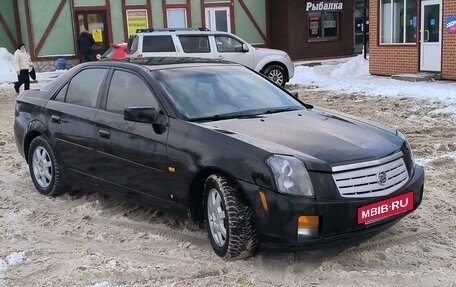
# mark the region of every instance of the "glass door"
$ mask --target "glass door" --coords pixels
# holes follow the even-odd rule
[[[106,13],[103,11],[89,12],[91,11],[85,11],[81,12],[76,12],[76,19],[77,23],[76,27],[78,36],[83,29],[84,29],[91,33],[93,38],[96,41],[92,47],[92,52],[90,56],[91,60],[96,60],[96,54],[102,54],[109,48],[108,35],[106,28]],[[80,51],[77,52],[80,53]]]
[[[442,33],[441,0],[427,0],[421,2],[421,36],[420,69],[424,71],[441,71],[441,37]]]

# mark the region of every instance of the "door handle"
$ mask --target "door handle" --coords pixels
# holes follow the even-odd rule
[[[224,58],[221,54],[220,56],[219,54],[218,59],[223,59]]]
[[[425,38],[424,36],[425,39],[424,40],[425,42],[429,42],[429,30],[425,30],[424,33]]]
[[[51,115],[51,122],[60,123],[61,121],[61,120],[60,116],[55,115]]]
[[[98,136],[104,138],[110,139],[111,134],[110,132],[106,130],[101,129],[99,130],[98,131]]]

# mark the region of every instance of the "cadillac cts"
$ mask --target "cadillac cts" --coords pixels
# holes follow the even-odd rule
[[[62,194],[75,185],[90,186],[106,193],[120,193],[129,198],[164,209],[171,209],[188,215],[194,220],[205,224],[210,242],[216,254],[226,260],[250,257],[260,244],[295,248],[317,248],[366,238],[389,227],[418,207],[423,197],[424,175],[423,168],[415,164],[411,148],[403,134],[399,131],[333,111],[318,108],[298,100],[295,93],[290,93],[258,74],[238,64],[209,62],[201,60],[155,58],[117,62],[101,61],[77,65],[42,89],[26,91],[18,97],[15,110],[14,132],[18,150],[28,163],[32,180],[38,192],[51,196]]]

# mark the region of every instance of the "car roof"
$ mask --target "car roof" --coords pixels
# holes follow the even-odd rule
[[[166,68],[173,68],[185,66],[217,65],[224,65],[243,66],[239,64],[223,60],[191,57],[145,57],[143,58],[136,58],[115,60],[103,59],[97,62],[88,62],[91,64],[96,66],[98,62],[101,65],[109,63],[110,66],[123,66],[131,64],[134,64],[142,66],[150,70],[156,70]]]

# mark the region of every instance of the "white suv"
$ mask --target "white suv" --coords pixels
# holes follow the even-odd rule
[[[277,84],[283,86],[294,74],[294,65],[289,56],[286,52],[280,50],[261,48],[255,48],[240,38],[230,33],[217,31],[210,31],[203,28],[198,29],[150,29],[140,30],[129,38],[126,54],[126,58],[159,57],[194,57],[226,60],[242,64],[254,70],[263,74]]]

